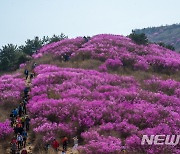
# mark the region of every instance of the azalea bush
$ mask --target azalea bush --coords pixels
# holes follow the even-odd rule
[[[71,54],[76,51],[80,48],[84,41],[85,40],[81,37],[79,37],[75,39],[67,39],[56,42],[51,43],[44,46],[38,51],[38,53],[33,55],[33,59],[34,58],[36,59],[41,57],[44,55],[42,54],[52,53],[59,56],[63,55],[65,53]]]
[[[78,147],[79,151],[82,153],[95,154],[104,153],[108,154],[109,153],[117,154],[122,150],[121,147],[121,140],[117,138],[109,136],[107,137],[102,136],[97,133],[99,132],[93,131],[90,132],[88,132],[82,133],[82,136],[85,141],[86,139],[86,144],[87,145]]]
[[[7,103],[11,105],[15,104],[16,103],[20,100],[21,96],[21,92],[22,93],[25,86],[25,81],[22,79],[20,74],[14,74],[12,75],[4,75],[0,77],[0,105],[6,105]]]
[[[5,138],[13,133],[13,128],[11,128],[10,123],[10,122],[11,121],[7,120],[4,122],[0,122],[0,137],[1,141],[5,139]]]
[[[168,95],[178,95],[178,92],[180,88],[180,82],[178,82],[174,80],[170,79],[166,80],[162,80],[156,77],[152,77],[154,78],[145,81],[146,87],[147,88],[158,92],[159,91],[160,91]]]
[[[28,109],[32,118],[31,123],[33,130],[36,135],[40,136],[42,143],[49,143],[55,138],[61,137],[65,135],[71,138],[76,135],[82,140],[79,150],[82,153],[117,153],[123,149],[124,145],[129,153],[149,153],[166,152],[173,153],[179,149],[179,145],[173,148],[164,146],[158,146],[148,147],[147,145],[143,146],[140,143],[143,135],[158,134],[179,134],[180,123],[179,92],[175,87],[179,87],[179,82],[172,80],[164,80],[157,78],[153,78],[148,80],[144,80],[144,84],[145,88],[141,88],[141,86],[132,76],[123,76],[113,75],[92,70],[88,70],[67,68],[60,68],[56,66],[47,64],[37,66],[34,71],[37,75],[32,82],[32,87],[30,95],[31,98],[28,105]],[[155,84],[159,89],[154,90],[151,86]]]

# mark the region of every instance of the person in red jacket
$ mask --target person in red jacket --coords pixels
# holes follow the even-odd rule
[[[16,136],[14,136],[11,141],[11,148],[12,154],[16,154],[17,148],[17,143]]]
[[[52,147],[57,151],[58,151],[59,143],[55,138],[52,143]]]
[[[22,148],[21,154],[28,154],[27,150],[24,148],[23,150]]]

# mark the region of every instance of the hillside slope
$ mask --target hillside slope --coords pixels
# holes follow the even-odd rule
[[[173,45],[175,47],[176,51],[180,51],[180,24],[176,24],[172,25],[156,27],[152,27],[141,29],[135,29],[135,32],[138,33],[145,33],[149,40],[153,42],[164,42],[166,44]]]
[[[73,145],[72,137],[77,136],[79,139],[79,145],[78,150],[80,154],[118,154],[124,149],[129,153],[135,153],[142,154],[147,153],[151,154],[164,153],[180,153],[180,149],[179,144],[173,147],[169,146],[155,146],[141,145],[141,139],[144,134],[148,135],[163,134],[173,134],[178,135],[180,128],[180,79],[179,75],[180,71],[180,54],[154,44],[150,44],[146,46],[136,44],[127,37],[116,35],[101,34],[94,36],[88,40],[81,37],[73,39],[68,39],[47,45],[40,49],[33,57],[32,61],[22,65],[19,71],[22,72],[26,68],[30,69],[33,63],[38,63],[34,71],[36,75],[32,82],[29,102],[27,106],[31,120],[31,126],[33,130],[33,136],[31,136],[34,147],[34,153],[42,152],[44,146],[48,143],[50,144],[54,138],[59,139],[66,135],[69,139],[69,146]],[[15,89],[11,82],[0,83],[0,90],[4,91],[7,89],[12,92]],[[6,100],[3,93],[0,97],[1,102],[11,103],[11,100]],[[8,132],[2,133],[0,131],[1,136],[7,136]],[[13,78],[13,74],[12,76],[1,77],[9,79]]]

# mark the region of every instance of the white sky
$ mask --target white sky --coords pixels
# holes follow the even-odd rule
[[[18,44],[19,45],[24,44],[25,40],[34,38],[34,36],[39,36],[41,37],[45,35],[51,36],[54,34],[59,34],[62,32],[70,37],[93,35],[104,33],[121,34],[126,35],[130,33],[132,29],[138,28],[142,28],[152,26],[157,26],[169,24],[180,23],[180,0],[0,0],[0,47],[8,43]]]

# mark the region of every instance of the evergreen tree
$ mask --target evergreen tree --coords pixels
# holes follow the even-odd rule
[[[167,44],[166,44],[162,42],[161,42],[157,44],[165,48],[169,49],[173,51],[175,51],[175,50],[174,46]]]
[[[129,36],[134,42],[138,44],[147,45],[148,43],[148,39],[144,33],[140,33],[140,34],[135,33],[135,31],[132,31],[132,32]]]
[[[57,41],[63,40],[69,37],[67,37],[67,36],[62,33],[60,35],[56,35],[54,34],[50,39],[49,37],[49,42],[47,43],[59,42]]]
[[[36,36],[35,38],[31,40],[29,38],[26,42],[25,40],[25,44],[23,47],[23,45],[19,47],[20,50],[26,54],[31,56],[33,54],[38,50],[44,45],[44,43],[40,38]]]
[[[12,44],[8,44],[8,45],[3,46],[1,50],[0,51],[0,70],[7,71],[14,67],[14,62],[18,61],[17,60],[17,56],[16,55],[18,51],[17,48],[17,46]]]

